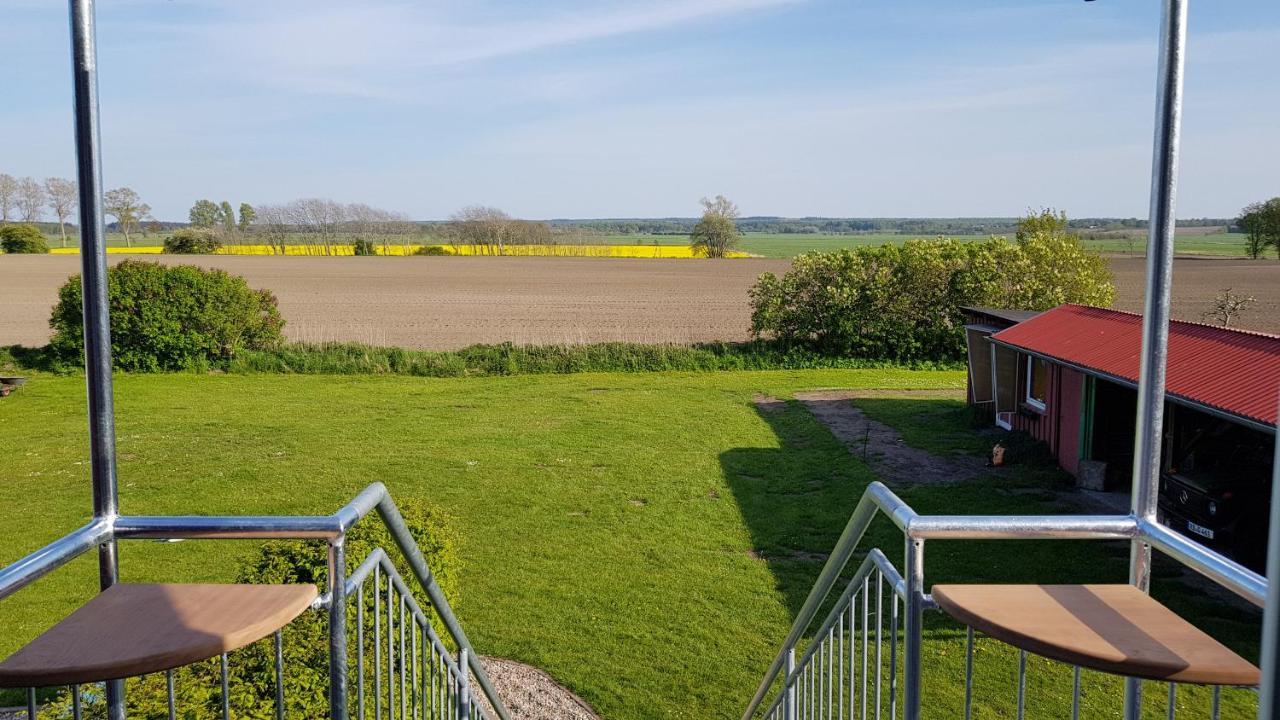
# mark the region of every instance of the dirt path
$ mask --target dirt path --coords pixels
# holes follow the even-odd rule
[[[854,456],[864,459],[880,480],[893,488],[915,484],[947,483],[971,478],[984,472],[984,462],[981,458],[961,456],[942,457],[906,444],[894,428],[869,418],[851,402],[854,398],[868,393],[846,390],[823,390],[796,393],[795,397],[847,447]],[[915,395],[927,397],[938,395],[933,390]]]

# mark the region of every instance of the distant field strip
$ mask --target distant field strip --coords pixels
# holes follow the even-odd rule
[[[689,259],[698,257],[688,245],[651,245],[629,244],[589,245],[511,245],[500,249],[478,246],[427,245],[417,244],[379,244],[374,247],[375,255],[406,256],[424,254],[470,256],[535,257],[601,257],[624,258],[682,258]],[[354,247],[349,244],[326,245],[225,245],[213,253],[218,255],[289,256],[354,256]],[[162,246],[145,246],[127,247],[111,246],[106,249],[109,254],[162,254]],[[50,254],[79,254],[79,248],[52,248]],[[738,258],[749,257],[748,253],[734,252],[729,256]]]

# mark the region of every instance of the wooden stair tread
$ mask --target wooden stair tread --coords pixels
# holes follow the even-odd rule
[[[280,629],[306,610],[318,594],[314,585],[158,584],[118,584],[99,594],[0,664],[0,687],[39,687],[89,683],[162,671],[201,661],[252,643]]]
[[[1207,685],[1258,685],[1260,670],[1132,585],[933,585],[932,596],[940,608],[961,622],[992,637],[1032,653],[1082,667],[1141,678]]]

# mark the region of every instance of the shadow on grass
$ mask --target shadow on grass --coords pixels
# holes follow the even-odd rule
[[[778,448],[738,448],[721,454],[720,463],[752,539],[753,551],[765,561],[789,613],[795,618],[866,486],[876,477],[800,404],[793,401],[757,405],[757,411],[778,438]],[[934,541],[925,544],[926,589],[936,583],[1126,583],[1129,545],[1123,541],[1059,541]],[[1063,472],[1055,468],[1014,466],[964,482],[893,488],[920,514],[979,514],[1012,515],[1070,514],[1078,511],[1065,500]],[[1173,561],[1158,558],[1154,594],[1174,610],[1247,657],[1256,657],[1259,613],[1243,604],[1205,596]],[[880,547],[895,565],[901,567],[903,536],[883,515],[876,518],[844,572],[849,577],[869,547]],[[937,612],[926,615],[926,627],[933,633],[954,631],[959,626]],[[936,400],[903,400],[920,404],[906,414],[922,420],[938,409]],[[942,423],[947,432],[959,432],[959,417]],[[833,598],[848,580],[840,581]]]

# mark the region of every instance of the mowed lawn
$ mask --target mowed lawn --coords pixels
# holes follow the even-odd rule
[[[122,508],[125,513],[227,514],[330,513],[372,480],[384,481],[396,497],[426,497],[451,513],[463,540],[460,615],[478,651],[541,666],[610,718],[738,718],[872,473],[797,403],[764,415],[755,408],[756,395],[782,397],[811,388],[962,388],[963,372],[858,371],[602,374],[451,379],[368,377],[185,375],[120,376],[116,383]],[[4,461],[0,465],[0,563],[9,562],[86,521],[90,504],[81,378],[39,376],[18,394],[0,401]],[[1110,543],[1005,543],[933,544],[925,555],[930,580],[1124,581],[1125,549]],[[97,568],[87,556],[0,604],[0,656],[8,653],[92,595]],[[250,543],[195,541],[173,544],[134,542],[122,545],[122,572],[125,581],[213,581],[228,578]],[[1061,505],[1040,476],[1009,476],[902,492],[922,512],[1062,512]],[[925,704],[931,718],[958,716],[963,665],[963,632],[932,614],[926,646]],[[1014,654],[984,642],[977,705],[987,716],[1012,714]],[[1061,717],[1070,672],[1035,661],[1029,692],[1030,717]],[[1248,652],[1252,618],[1248,613],[1190,599],[1179,608]],[[945,400],[920,410],[881,406],[901,423],[937,423],[954,434],[959,410]],[[1087,708],[1118,708],[1114,681],[1090,677]],[[871,535],[897,561],[902,537],[881,520]],[[1248,698],[1228,697],[1228,716],[1245,717]],[[1152,713],[1162,712],[1164,691],[1152,687]],[[1206,694],[1180,694],[1198,709]]]

